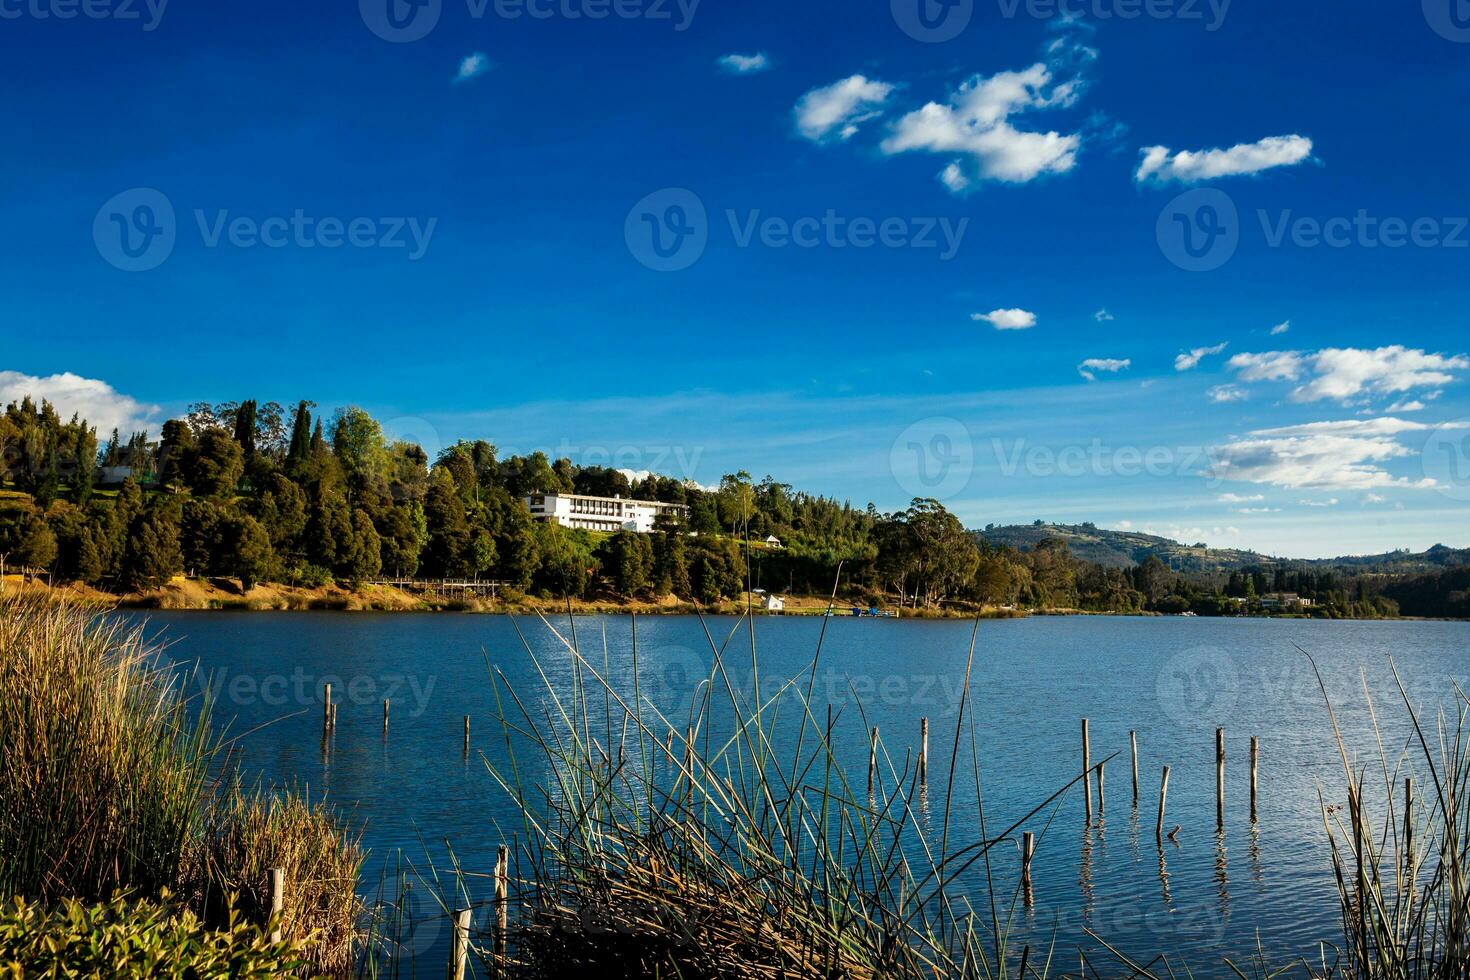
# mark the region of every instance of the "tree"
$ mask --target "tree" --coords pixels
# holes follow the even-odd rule
[[[230,565],[233,572],[241,581],[242,590],[249,592],[257,582],[270,578],[275,568],[275,557],[269,533],[258,521],[247,515],[239,515],[232,521]]]
[[[204,431],[191,451],[185,456],[185,477],[192,492],[201,496],[223,496],[233,494],[244,472],[243,453],[239,444],[224,429],[212,428]]]
[[[257,434],[257,403],[253,400],[247,400],[240,403],[235,415],[233,438],[241,448],[244,457],[248,460],[255,455],[257,448],[256,442]]]
[[[194,448],[194,439],[193,430],[182,420],[169,420],[162,426],[158,465],[158,482],[166,487],[180,486],[186,482],[185,472],[186,460]]]
[[[310,409],[314,404],[304,400],[299,402],[294,414],[290,441],[287,456],[288,470],[294,472],[307,461],[310,453],[311,445],[312,419]]]
[[[648,536],[620,530],[607,540],[597,552],[604,574],[613,588],[622,595],[630,597],[643,593],[649,588],[653,565],[653,554]]]
[[[360,508],[352,513],[350,542],[338,571],[355,586],[377,576],[381,570],[381,540],[368,514]]]
[[[138,518],[128,535],[122,561],[122,573],[125,584],[133,591],[141,591],[159,587],[183,570],[183,558],[180,548],[177,524],[164,509],[156,509]]]
[[[445,469],[435,468],[424,509],[430,536],[421,559],[428,574],[440,577],[452,577],[467,574],[471,547],[472,534],[464,505],[457,492],[453,478]]]
[[[363,410],[353,405],[338,411],[333,420],[332,448],[348,480],[348,485],[354,494],[361,492],[364,487],[376,480],[384,478],[388,470],[387,446],[379,423]]]

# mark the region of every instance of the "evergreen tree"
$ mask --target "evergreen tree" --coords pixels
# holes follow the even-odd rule
[[[293,420],[291,437],[287,454],[288,471],[293,471],[307,460],[310,454],[311,444],[312,421],[309,402],[302,400],[297,406]]]
[[[158,482],[165,487],[182,486],[186,481],[184,473],[186,459],[193,449],[194,443],[193,430],[182,420],[169,420],[163,425],[159,450],[158,471]]]
[[[241,448],[224,429],[213,428],[204,431],[191,451],[186,454],[184,462],[184,474],[192,493],[202,496],[224,496],[233,495],[244,472],[243,454]]]
[[[234,519],[230,527],[231,551],[229,558],[231,570],[241,581],[242,589],[247,592],[254,588],[255,584],[271,575],[275,567],[275,556],[272,548],[270,535],[260,523],[248,515],[240,515]]]
[[[177,525],[164,509],[155,509],[138,518],[129,532],[122,560],[122,574],[125,585],[132,591],[142,591],[160,587],[183,570],[183,558],[180,547]]]
[[[233,438],[240,447],[245,458],[248,460],[256,454],[257,412],[257,403],[253,400],[247,400],[240,403],[235,415]]]

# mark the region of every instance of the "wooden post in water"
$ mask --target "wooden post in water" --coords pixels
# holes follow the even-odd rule
[[[323,728],[324,735],[331,728],[332,722],[332,699],[331,684],[327,683],[324,689]]]
[[[463,722],[463,743],[464,751],[468,753],[470,745],[470,715],[465,715]]]
[[[1252,735],[1250,743],[1250,819],[1253,824],[1258,821],[1258,810],[1257,806],[1258,792],[1258,773],[1259,739]]]
[[[1170,773],[1170,767],[1166,766],[1163,768],[1159,800],[1158,814],[1156,828],[1156,837],[1161,847],[1163,839],[1163,829],[1166,807],[1167,792]]]
[[[918,773],[921,785],[927,785],[928,743],[928,718],[921,718],[921,745],[918,760]]]
[[[1224,732],[1223,728],[1217,728],[1216,735],[1216,777],[1217,799],[1217,828],[1224,828],[1224,769],[1225,761]]]
[[[879,727],[875,726],[871,729],[870,746],[870,754],[868,772],[868,792],[871,796],[874,791],[877,771],[878,753]]]
[[[467,963],[472,910],[468,908],[453,912],[451,955],[449,965],[449,980],[463,980]]]
[[[1035,842],[1033,832],[1023,832],[1022,869],[1022,883],[1025,900],[1028,906],[1031,902],[1031,892],[1032,888],[1031,867],[1034,851]]]
[[[271,868],[268,873],[268,877],[270,893],[270,912],[271,942],[276,945],[282,942],[281,918],[284,907],[284,871],[280,868]]]
[[[1084,791],[1086,821],[1091,824],[1093,812],[1092,803],[1092,793],[1090,775],[1090,750],[1089,727],[1088,718],[1083,718],[1081,722],[1082,740],[1082,771]]]
[[[333,733],[335,733],[339,704],[334,702],[331,706],[330,717],[330,727]]]
[[[1129,731],[1132,762],[1132,779],[1133,805],[1136,809],[1139,803],[1140,794],[1138,753],[1136,731]]]
[[[384,734],[387,734],[389,727],[390,703],[389,699],[384,699],[383,704],[383,718],[382,725]]]
[[[1104,779],[1105,761],[1098,764],[1097,769],[1097,811],[1100,818],[1105,810],[1105,800]]]
[[[1410,880],[1413,880],[1414,856],[1413,833],[1413,816],[1414,794],[1412,777],[1405,777],[1404,826],[1405,849]]]
[[[496,930],[494,938],[494,961],[495,975],[499,976],[504,974],[506,966],[505,961],[508,926],[508,882],[509,878],[508,849],[503,843],[498,849],[494,888],[494,899],[496,915]]]

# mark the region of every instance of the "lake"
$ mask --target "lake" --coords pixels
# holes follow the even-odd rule
[[[1024,827],[1037,833],[1033,908],[1016,910],[1016,933],[1044,947],[1055,935],[1059,957],[1073,968],[1089,928],[1135,957],[1178,956],[1199,976],[1226,976],[1221,959],[1261,945],[1279,961],[1339,940],[1340,920],[1318,799],[1346,802],[1341,763],[1323,696],[1304,650],[1316,659],[1355,761],[1378,763],[1364,685],[1372,692],[1390,757],[1404,754],[1411,730],[1387,662],[1392,654],[1414,702],[1428,710],[1453,705],[1452,683],[1470,681],[1470,623],[1040,617],[981,623],[976,646],[971,708],[987,825],[992,834],[1020,819],[1080,771],[1080,719],[1089,718],[1093,762],[1108,758],[1106,808],[1097,824],[1086,827],[1080,787]],[[215,719],[236,736],[244,770],[271,783],[297,785],[340,806],[370,848],[368,886],[399,849],[420,869],[451,863],[484,873],[518,824],[482,757],[504,752],[489,671],[500,671],[535,711],[551,705],[529,646],[557,691],[569,690],[569,657],[539,620],[452,614],[184,613],[135,614],[179,662],[197,662],[216,691]],[[920,718],[930,719],[930,794],[941,795],[946,784],[972,626],[965,621],[830,619],[816,676],[816,699],[836,708],[839,753],[859,783],[867,766],[867,725],[878,725],[896,766],[918,745]],[[696,617],[638,618],[638,654],[645,695],[676,715],[713,659],[704,628]],[[824,623],[815,617],[756,620],[761,690],[808,674]],[[623,678],[631,669],[631,618],[578,617],[576,630],[584,655]],[[967,725],[953,803],[957,840],[978,838],[978,812]],[[1215,832],[1215,728],[1226,731],[1226,826]],[[1176,843],[1155,844],[1154,827],[1161,768],[1171,766],[1166,827],[1181,826]],[[1259,821],[1249,821],[1248,745],[1252,735],[1261,739]],[[1010,896],[1020,872],[1014,847],[994,850],[997,892]],[[331,743],[322,740],[321,689],[328,682],[341,706]],[[750,640],[742,625],[727,658],[738,678],[749,679]],[[430,920],[412,940],[417,950],[436,957],[448,931]],[[1128,732],[1137,731],[1142,785],[1139,809],[1133,809]],[[721,643],[740,623],[713,617],[708,629]],[[1368,783],[1368,806],[1383,798],[1382,778]],[[382,699],[392,699],[390,730],[382,734]],[[463,753],[463,722],[471,716],[471,752]],[[486,882],[470,880],[472,898],[485,899]],[[1423,773],[1417,749],[1406,756]]]

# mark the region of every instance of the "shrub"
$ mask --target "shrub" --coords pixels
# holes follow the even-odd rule
[[[173,911],[163,904],[144,902],[132,904],[117,896],[107,903],[91,906],[69,899],[53,912],[21,899],[0,911],[0,977],[86,978],[107,977],[122,980],[252,978],[291,976],[301,965],[298,946],[290,943],[273,944],[258,928],[245,924],[233,914],[223,930],[208,929],[191,911]]]

